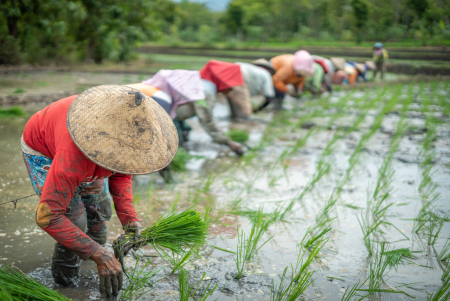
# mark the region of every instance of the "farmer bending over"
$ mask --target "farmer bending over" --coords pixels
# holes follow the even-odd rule
[[[255,64],[255,62],[263,63],[267,62],[264,58],[256,61],[252,64],[239,62],[235,63],[240,66],[241,71],[245,83],[248,88],[251,97],[258,96],[263,96],[264,100],[263,104],[257,109],[253,110],[255,112],[259,111],[265,107],[271,102],[275,100],[275,91],[272,79],[273,71],[272,72],[268,69]]]
[[[215,103],[216,95],[216,91],[209,86],[213,83],[201,79],[198,71],[179,70],[160,70],[151,78],[139,84],[127,85],[145,93],[155,99],[159,104],[167,109],[176,123],[181,146],[187,140],[184,134],[185,128],[184,121],[189,118],[197,116],[201,125],[216,143],[226,145],[238,155],[243,155],[243,149],[242,145],[232,140],[223,132],[219,129],[213,119],[212,110]]]
[[[247,120],[253,112],[251,103],[249,90],[244,81],[242,73],[239,65],[233,63],[211,60],[200,70],[200,75],[203,80],[202,81],[205,93],[210,95],[214,98],[211,100],[215,102],[216,94],[220,92],[226,96],[229,102],[232,118],[240,120]]]
[[[292,97],[297,97],[299,88],[301,88],[304,81],[307,76],[312,76],[314,73],[313,60],[308,51],[300,50],[293,55],[289,54],[280,55],[275,57],[270,60],[271,67],[276,71],[272,77],[276,95],[276,108],[281,109],[283,100],[286,93],[290,93]],[[292,84],[295,88],[293,92],[289,92],[287,85]]]
[[[59,100],[33,115],[26,125],[22,140],[22,149],[25,162],[33,187],[40,198],[36,214],[36,223],[57,241],[52,258],[52,275],[56,283],[64,285],[73,284],[79,273],[81,259],[94,261],[97,265],[100,282],[100,293],[117,295],[122,285],[122,271],[121,266],[112,253],[104,247],[107,237],[107,222],[112,215],[111,196],[118,216],[126,232],[133,232],[139,237],[141,225],[133,205],[131,175],[152,173],[165,167],[173,158],[178,148],[178,139],[176,130],[170,117],[155,101],[136,90],[128,87],[111,85],[92,87],[80,94]]]

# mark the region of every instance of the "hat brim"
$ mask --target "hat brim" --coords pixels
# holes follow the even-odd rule
[[[358,71],[360,73],[365,73],[366,71],[364,64],[356,64],[355,67]]]
[[[268,61],[265,59],[259,59],[254,61],[253,60],[252,64],[265,69],[271,73],[271,75],[273,75],[277,72],[276,71],[272,66],[269,61]]]
[[[375,63],[372,61],[366,61],[365,63],[368,67],[370,70],[375,70],[376,68]]]
[[[330,58],[331,61],[335,67],[339,70],[344,70],[345,66],[345,59],[343,58],[331,57],[333,58]]]
[[[85,156],[93,162],[106,169],[117,173],[135,175],[153,173],[166,167],[172,160],[178,150],[178,137],[176,129],[171,118],[160,105],[151,98],[135,89],[126,86],[110,85],[104,85],[91,88],[83,92],[72,102],[67,115],[67,127],[74,143]]]

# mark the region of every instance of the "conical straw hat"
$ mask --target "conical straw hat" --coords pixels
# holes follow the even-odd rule
[[[344,70],[345,66],[345,62],[346,62],[344,58],[341,58],[334,57],[330,58],[330,59],[336,68],[336,69],[340,70]]]
[[[372,61],[366,61],[365,64],[370,68],[368,69],[375,70],[376,68],[375,63]]]
[[[253,64],[260,67],[265,69],[271,73],[273,76],[276,72],[276,70],[275,70],[270,62],[263,58],[261,58],[252,62],[252,64]]]
[[[83,92],[72,102],[67,115],[67,126],[72,139],[82,153],[99,166],[114,172],[125,174],[147,174],[155,172],[167,166],[172,160],[177,151],[178,145],[178,138],[176,129],[172,120],[162,107],[151,98],[135,89],[126,86],[110,85],[104,85],[91,88]]]
[[[359,63],[355,65],[356,69],[361,73],[365,73],[366,72],[365,65],[360,63]]]

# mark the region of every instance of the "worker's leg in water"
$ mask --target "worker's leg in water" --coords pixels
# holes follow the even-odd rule
[[[383,60],[381,63],[381,79],[385,78],[384,77],[385,69],[385,63]]]
[[[200,123],[204,129],[213,139],[216,143],[221,144],[226,144],[229,139],[230,138],[224,134],[221,130],[219,130],[213,119],[212,112],[213,103],[214,99],[211,95],[207,94],[206,97],[206,106],[202,105],[197,102],[190,103],[193,107],[198,118]]]
[[[265,100],[262,105],[257,108],[254,109],[254,111],[255,113],[260,111],[264,109],[266,107],[272,102],[276,101],[276,98],[274,97],[265,97]]]
[[[226,96],[228,98],[232,114],[232,118],[247,119],[251,115],[253,110],[251,103],[250,93],[246,85],[241,86],[236,86],[232,88],[230,92],[228,92]]]
[[[55,243],[54,252],[52,259],[52,275],[56,283],[66,285],[73,284],[78,275],[81,262],[81,259],[69,249],[58,243]],[[46,157],[24,154],[24,159],[31,181],[33,187],[38,196],[40,196],[42,192],[47,174],[52,162],[52,160]],[[65,216],[74,224],[84,232],[86,232],[86,218],[85,209],[80,197],[81,189],[81,185],[75,191],[72,199],[67,207]]]
[[[374,75],[373,76],[375,80],[376,76],[378,73],[379,71],[381,74],[381,76],[383,76],[382,72],[382,68],[383,62],[376,62],[376,67],[374,71]]]
[[[52,259],[52,273],[55,283],[66,285],[75,284],[75,281],[78,277],[81,262],[81,258],[69,249],[56,242]],[[84,232],[86,232],[86,228],[87,222],[85,208],[80,196],[81,190],[81,186],[76,190],[72,199],[67,208],[65,216],[77,227]]]
[[[81,198],[86,209],[87,220],[88,236],[99,244],[104,245],[107,239],[107,223],[110,219],[112,214],[111,198],[108,185],[108,178],[81,184],[82,189]]]
[[[188,135],[192,128],[183,120],[181,120],[177,118],[176,117],[173,121],[177,130],[178,135],[179,139],[179,146],[183,146],[185,144],[184,143],[188,141]]]
[[[274,102],[274,107],[277,111],[278,110],[282,109],[282,106],[285,95],[285,93],[280,91],[276,89],[275,90],[275,96],[276,100]]]
[[[332,92],[332,85],[331,78],[332,74],[330,73],[328,73],[324,75],[324,80],[325,86],[328,92]]]

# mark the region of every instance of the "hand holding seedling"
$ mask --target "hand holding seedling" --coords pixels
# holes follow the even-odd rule
[[[140,238],[142,229],[141,231],[141,229],[142,227],[140,222],[139,221],[135,221],[130,223],[129,223],[125,230],[125,234],[133,234],[134,232],[134,242],[137,242]],[[136,243],[134,245],[133,243],[133,248],[135,251],[138,247]]]
[[[121,265],[114,255],[105,248],[101,246],[91,255],[90,259],[94,261],[97,265],[100,282],[100,292],[103,296],[105,293],[108,298],[111,297],[111,291],[114,296],[118,296],[118,291],[122,289],[123,272]]]
[[[242,156],[244,153],[244,152],[243,148],[241,144],[234,141],[230,139],[227,144],[238,156]]]

